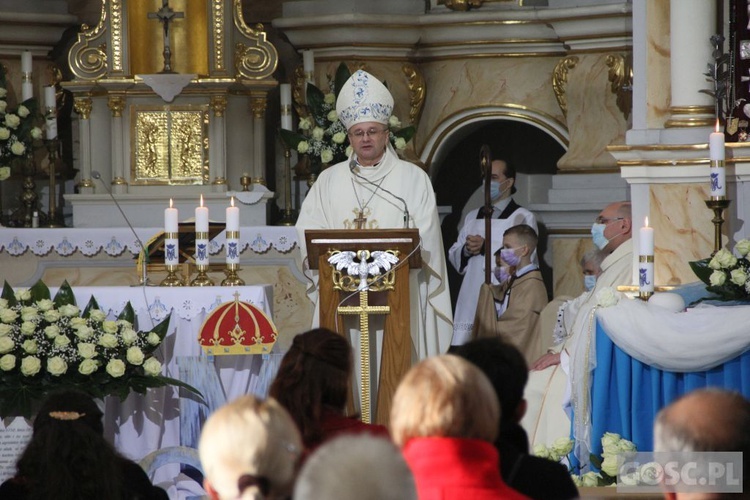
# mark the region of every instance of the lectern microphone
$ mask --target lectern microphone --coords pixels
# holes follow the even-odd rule
[[[130,221],[117,200],[102,178],[100,172],[93,170],[91,173],[92,178],[98,180],[104,188],[121,214],[123,218],[139,245],[143,254],[141,283],[138,285],[146,286],[150,286],[150,285],[147,273],[147,263],[148,257],[147,248],[134,229]]]

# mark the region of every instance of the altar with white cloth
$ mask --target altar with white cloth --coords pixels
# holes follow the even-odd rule
[[[713,305],[701,305],[676,313],[636,300],[621,300],[616,306],[598,309],[595,340],[590,353],[596,363],[591,379],[591,419],[592,453],[598,455],[602,452],[599,436],[606,432],[615,432],[634,442],[640,451],[653,450],[653,421],[659,410],[681,395],[699,388],[718,387],[736,391],[750,399],[750,305],[719,306]]]

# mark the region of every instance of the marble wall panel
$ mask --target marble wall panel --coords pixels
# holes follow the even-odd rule
[[[655,285],[675,285],[698,281],[687,263],[710,256],[714,245],[714,226],[712,222],[713,214],[705,205],[705,200],[709,198],[708,183],[701,184],[657,184],[650,186],[650,199],[649,222],[654,228],[655,238]],[[637,228],[642,223],[635,223]],[[724,244],[728,240],[725,235]]]
[[[647,95],[646,102],[646,119],[648,128],[661,128],[670,117],[669,106],[671,98],[671,84],[670,59],[671,55],[670,40],[670,0],[650,0],[645,4],[648,10],[647,19],[647,44],[646,59],[647,82],[646,91]]]

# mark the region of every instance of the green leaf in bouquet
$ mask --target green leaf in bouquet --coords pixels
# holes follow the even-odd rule
[[[190,392],[200,397],[202,401],[200,401],[204,404],[206,403],[202,394],[199,390],[192,386],[180,380],[169,377],[161,376],[151,377],[150,378],[158,379],[162,385],[167,385],[165,384],[176,386],[185,389]]]
[[[171,312],[167,317],[152,329],[151,331],[157,334],[162,342],[167,334],[171,316]]]
[[[280,129],[280,134],[281,138],[286,145],[291,149],[296,151],[300,142],[307,141],[306,137],[296,132],[284,129]]]
[[[15,297],[15,294],[13,289],[6,280],[3,287],[2,294],[0,294],[0,298],[4,299],[8,302],[8,307],[12,307],[17,305],[17,301]]]
[[[318,126],[325,127],[326,125],[327,115],[324,111],[324,93],[313,84],[308,83],[306,88],[307,90],[306,97],[308,108],[310,111],[313,119]]]
[[[50,291],[46,284],[42,280],[38,280],[30,289],[31,301],[34,302],[38,302],[42,300],[49,300],[51,297]]]
[[[119,320],[124,320],[129,322],[133,324],[135,320],[135,313],[133,308],[130,302],[128,301],[122,311],[117,318]]]
[[[94,296],[92,294],[92,296],[84,310],[81,316],[81,317],[85,318],[89,318],[91,310],[99,310],[100,308]]]
[[[66,305],[76,305],[75,296],[72,289],[66,279],[60,287],[57,292],[53,301],[56,308]]]
[[[709,267],[708,268],[708,264],[711,259],[701,259],[703,260],[693,261],[689,262],[690,267],[696,276],[703,282],[708,285],[710,285],[710,277],[714,270]]]
[[[335,93],[337,100],[341,90],[346,82],[351,76],[351,73],[347,65],[343,62],[341,62],[336,71],[334,82],[334,87]]]
[[[589,457],[592,464],[596,469],[601,470],[602,461],[601,458],[596,455],[592,454],[591,453]]]
[[[399,138],[403,138],[406,143],[410,142],[414,136],[416,132],[415,126],[408,126],[393,132],[394,137]]]

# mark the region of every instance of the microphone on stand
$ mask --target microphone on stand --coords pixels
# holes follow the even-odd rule
[[[378,188],[379,189],[387,193],[393,197],[401,202],[404,206],[404,227],[409,229],[409,212],[407,204],[405,200],[401,197],[395,194],[389,190],[379,185],[356,172],[355,169],[357,166],[357,162],[352,158],[350,161],[349,166],[351,173],[360,179],[375,187],[377,192]]]
[[[116,199],[111,191],[103,180],[101,176],[100,172],[93,170],[91,173],[92,178],[98,180],[105,189],[119,211],[141,248],[141,252],[143,253],[143,260],[141,282],[139,285],[133,285],[136,286],[152,286],[150,285],[147,273],[147,264],[148,256],[146,247],[134,229],[127,216]]]

